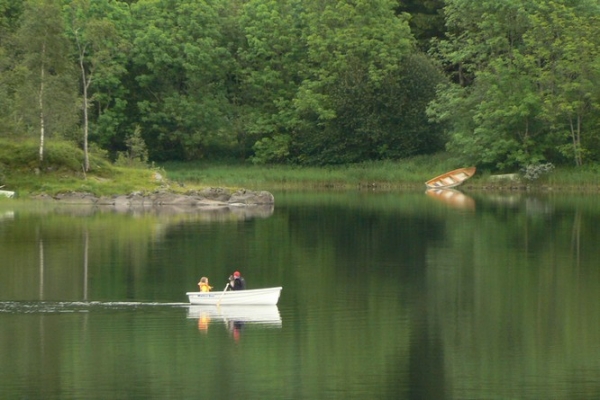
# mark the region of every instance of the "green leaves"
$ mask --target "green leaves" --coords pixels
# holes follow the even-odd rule
[[[441,121],[449,121],[451,128],[450,148],[474,162],[508,170],[542,160],[563,161],[559,153],[566,154],[562,149],[569,143],[574,147],[575,163],[581,165],[585,135],[598,135],[594,123],[586,124],[585,120],[597,118],[590,112],[598,107],[599,91],[597,85],[600,69],[598,53],[600,42],[598,31],[600,13],[596,6],[584,1],[512,1],[504,2],[452,0],[447,2],[446,13],[450,33],[449,39],[437,47],[438,53],[445,62],[454,64],[458,74],[457,84],[470,89],[462,90],[451,87],[440,88],[437,101],[430,106],[430,115]],[[454,105],[461,102],[470,106],[462,112],[453,112]],[[566,136],[557,132],[570,132]],[[471,18],[477,14],[481,15],[476,19]]]
[[[74,129],[77,114],[76,83],[73,66],[68,57],[68,43],[65,39],[59,4],[51,0],[31,0],[23,3],[23,13],[20,18],[18,27],[10,37],[11,45],[7,51],[6,70],[2,71],[2,80],[8,83],[6,94],[11,97],[7,102],[10,108],[3,111],[13,127],[20,130],[16,133],[21,136],[28,134],[39,138],[39,159],[43,162],[44,141],[47,137],[62,136]]]
[[[295,119],[292,103],[297,93],[298,85],[305,71],[306,55],[306,47],[302,38],[303,26],[300,20],[302,5],[297,1],[254,0],[245,3],[238,16],[240,30],[246,41],[238,48],[240,88],[238,93],[243,104],[244,119],[248,122],[243,130],[254,140],[292,131]]]
[[[398,91],[402,77],[401,68],[403,60],[413,51],[413,41],[407,21],[393,13],[393,2],[379,0],[375,1],[328,1],[309,5],[303,14],[308,62],[303,80],[300,84],[294,105],[303,123],[296,133],[296,144],[304,162],[321,164],[354,162],[367,159],[376,159],[390,157],[387,149],[404,150],[396,148],[397,143],[382,140],[389,128],[390,120],[394,118],[389,111],[397,112],[397,98],[402,96],[402,90]],[[387,93],[395,93],[390,98]]]
[[[220,27],[223,23],[224,1],[170,1],[166,0],[154,1],[144,0],[131,5],[134,18],[138,22],[134,30],[134,40],[133,61],[136,72],[135,80],[139,86],[136,100],[143,112],[141,119],[146,141],[149,145],[152,159],[157,160],[174,157],[181,159],[199,158],[206,155],[205,142],[210,135],[223,134],[229,124],[230,106],[226,96],[227,81],[235,66]]]

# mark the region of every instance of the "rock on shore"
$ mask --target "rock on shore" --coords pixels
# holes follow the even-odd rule
[[[35,199],[54,201],[64,204],[76,204],[124,207],[152,207],[172,205],[196,207],[218,207],[270,205],[274,205],[274,196],[268,191],[254,191],[242,189],[232,193],[222,188],[208,188],[200,191],[191,191],[184,194],[180,194],[167,191],[158,191],[150,193],[136,192],[125,195],[107,196],[97,197],[90,193],[78,192],[61,193],[54,196],[44,195],[34,196]]]

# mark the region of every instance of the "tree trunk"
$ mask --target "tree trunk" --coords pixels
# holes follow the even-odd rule
[[[86,172],[89,171],[89,165],[88,142],[89,123],[88,120],[88,95],[87,93],[89,85],[91,81],[87,79],[84,66],[83,59],[83,53],[80,52],[80,65],[82,77],[83,89],[83,111],[84,125],[83,144],[84,150],[84,167]]]
[[[573,123],[573,119],[571,117],[570,121],[570,126],[574,155],[574,161],[576,166],[582,166],[581,146],[580,135],[581,116],[577,115],[577,126],[575,127]]]
[[[581,115],[578,115],[577,118],[576,140],[577,145],[576,152],[576,165],[581,167],[583,163],[582,159],[582,155],[581,134],[581,119],[582,119]]]
[[[82,45],[77,30],[75,33],[79,54],[79,63],[82,77],[83,99],[83,123],[84,127],[83,138],[84,162],[84,170],[89,172],[89,163],[88,140],[89,129],[88,106],[88,89],[91,82],[91,73],[88,77],[85,70],[84,59],[86,50],[86,46]]]
[[[42,48],[42,62],[40,80],[40,88],[38,102],[39,100],[40,122],[40,136],[39,159],[40,163],[43,161],[44,151],[45,127],[44,118],[44,106],[43,99],[44,93],[45,67],[44,63],[45,49],[45,43]]]

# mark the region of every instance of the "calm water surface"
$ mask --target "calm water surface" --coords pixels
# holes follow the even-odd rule
[[[276,207],[251,210],[137,210],[133,212],[0,201],[0,399],[489,399],[600,399],[600,230],[600,204],[595,196],[489,195],[454,193],[276,193]],[[250,288],[284,286],[277,307],[203,307],[189,306],[184,292],[196,290],[199,277],[208,276],[215,291],[221,291],[232,271],[241,270]]]

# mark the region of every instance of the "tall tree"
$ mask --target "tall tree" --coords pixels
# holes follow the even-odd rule
[[[0,135],[15,135],[19,130],[19,118],[15,118],[15,80],[18,80],[18,74],[14,70],[16,59],[14,36],[19,24],[23,10],[23,2],[20,0],[0,0]]]
[[[143,133],[153,159],[198,159],[204,157],[211,148],[229,147],[234,139],[231,135],[231,107],[226,90],[228,81],[236,64],[223,37],[222,26],[228,15],[226,8],[228,3],[222,0],[141,0],[131,5],[136,24],[132,68],[136,71],[137,99]]]
[[[595,126],[594,116],[600,108],[600,22],[600,10],[592,3],[581,1],[576,8],[570,2],[558,1],[548,1],[533,11],[531,17],[532,26],[525,38],[525,45],[538,67],[536,71],[543,105],[540,116],[557,134],[557,140],[568,139],[558,145],[559,152],[574,161],[575,165],[581,166],[589,153],[584,144],[583,135],[600,137],[600,131]]]
[[[16,68],[21,69],[22,82],[21,91],[17,94],[19,106],[18,111],[32,128],[37,126],[40,141],[39,150],[39,159],[41,163],[44,158],[44,143],[49,131],[58,131],[64,133],[73,128],[75,122],[73,118],[76,107],[76,100],[73,82],[72,70],[68,57],[68,43],[64,36],[64,27],[62,23],[60,4],[58,0],[28,0],[25,5],[22,23],[16,34],[16,39],[19,44],[19,64]],[[33,113],[37,114],[37,124],[33,118]]]
[[[307,67],[294,104],[300,120],[295,140],[299,161],[319,164],[355,162],[375,158],[380,150],[377,136],[383,126],[378,110],[371,107],[379,92],[391,87],[390,80],[397,79],[402,59],[413,51],[413,41],[407,21],[394,13],[394,2],[386,0],[331,1],[305,1],[306,11],[303,15],[307,28],[304,35],[308,47]]]
[[[83,107],[83,133],[84,167],[87,172],[90,167],[89,160],[88,141],[90,120],[88,113],[93,100],[99,101],[102,94],[102,89],[107,90],[107,80],[111,86],[118,85],[120,78],[125,72],[125,60],[130,48],[129,41],[126,34],[127,30],[123,25],[127,20],[127,12],[121,7],[122,3],[116,2],[101,2],[89,0],[66,0],[65,11],[67,28],[67,32],[74,44],[81,80]],[[97,96],[91,96],[95,83]]]
[[[305,69],[306,53],[306,43],[302,37],[303,27],[300,17],[302,12],[302,2],[298,0],[250,0],[244,4],[237,18],[244,40],[237,52],[240,65],[239,80],[240,86],[239,97],[244,129],[239,141],[253,144],[258,140],[266,139],[261,143],[279,143],[286,147],[289,143],[289,137],[294,128],[296,117],[292,104]],[[270,149],[275,154],[287,153],[289,149],[285,148],[280,150]]]

